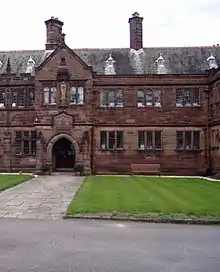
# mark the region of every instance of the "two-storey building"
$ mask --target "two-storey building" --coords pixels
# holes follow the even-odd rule
[[[135,12],[129,20],[130,32],[130,48],[90,49],[72,49],[66,45],[62,28],[64,23],[53,17],[46,21],[46,45],[44,50],[0,52],[0,171],[38,171],[44,163],[52,164],[52,171],[71,171],[76,164],[83,164],[88,173],[128,173],[131,163],[144,163],[155,162],[160,163],[163,174],[177,174],[196,175],[199,169],[205,165],[220,173],[220,152],[219,148],[220,134],[220,70],[217,65],[220,61],[220,46],[149,48],[143,47],[143,37],[142,18]]]

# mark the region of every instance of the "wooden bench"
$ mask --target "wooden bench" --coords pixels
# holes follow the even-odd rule
[[[160,176],[160,164],[155,164],[156,163],[152,164],[131,164],[131,175],[136,174],[156,174]]]

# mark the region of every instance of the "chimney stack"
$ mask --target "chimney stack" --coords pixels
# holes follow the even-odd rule
[[[138,50],[142,48],[143,48],[143,29],[142,25],[143,17],[140,17],[138,12],[134,12],[131,18],[129,18],[130,30],[130,48],[133,49]]]
[[[47,39],[46,44],[46,50],[55,50],[61,43],[65,42],[64,37],[65,39],[65,34],[62,33],[62,28],[64,23],[59,20],[58,19],[58,18],[51,17],[49,20],[45,21],[46,27],[46,35]]]

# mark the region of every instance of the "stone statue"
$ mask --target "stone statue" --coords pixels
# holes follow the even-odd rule
[[[60,86],[61,98],[61,102],[63,105],[66,101],[67,86],[63,81]]]

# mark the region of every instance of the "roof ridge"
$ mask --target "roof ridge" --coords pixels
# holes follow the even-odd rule
[[[197,49],[205,48],[209,49],[214,48],[220,48],[220,46],[216,45],[217,46],[206,46],[200,45],[202,46],[160,46],[162,47],[157,46],[153,47],[154,46],[148,47],[144,47],[142,48],[146,50],[149,49],[165,49],[174,48],[178,49],[191,48],[199,48]],[[74,51],[82,51],[105,50],[130,50],[130,48],[128,47],[117,47],[107,48],[103,47],[98,47],[96,48],[70,48]],[[26,50],[6,50],[0,51],[0,53],[19,53],[38,52],[47,51],[44,49],[30,49]]]

